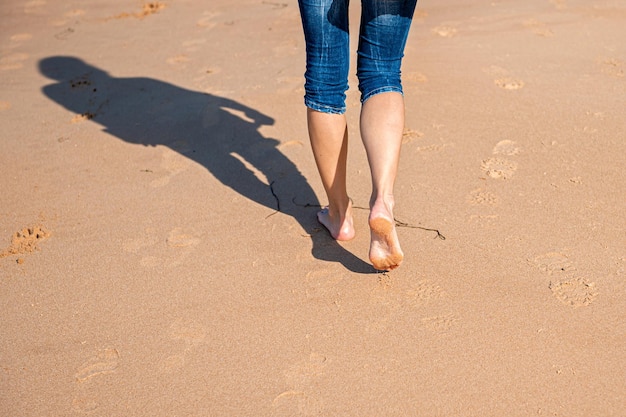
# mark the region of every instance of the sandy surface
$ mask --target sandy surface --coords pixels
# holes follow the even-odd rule
[[[315,223],[315,205],[326,204],[308,144],[303,103],[304,49],[296,0],[172,0],[149,4],[134,0],[0,1],[0,408],[2,416],[528,416],[626,416],[626,3],[622,0],[423,0],[419,3],[404,63],[407,116],[401,167],[396,192],[396,213],[406,261],[390,274],[376,274],[367,260],[367,210],[356,210],[357,239],[339,246]],[[348,114],[351,132],[349,188],[357,207],[368,205],[369,170],[358,134],[358,96],[352,76]],[[357,1],[352,2],[353,24],[358,23]]]

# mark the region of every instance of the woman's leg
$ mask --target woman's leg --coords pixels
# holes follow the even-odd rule
[[[307,107],[307,119],[310,139],[317,167],[329,202],[328,207],[318,212],[318,219],[329,231],[332,237],[338,240],[348,240],[354,237],[351,204],[346,191],[346,171],[348,134],[345,116],[345,92],[348,87],[347,83],[349,64],[348,6],[348,0],[299,0],[300,9],[306,43],[307,63],[305,90],[305,103]]]
[[[394,203],[393,191],[399,162],[401,142],[404,125],[404,104],[402,95],[396,92],[387,92],[373,95],[363,105],[361,115],[361,134],[368,158],[371,172],[372,186],[369,221],[371,236],[369,257],[375,268],[379,270],[389,270],[398,267],[403,259],[403,253],[396,233],[393,213]]]
[[[328,207],[318,212],[318,219],[329,231],[332,237],[338,240],[349,240],[353,238],[355,233],[353,225],[351,202],[346,191],[346,173],[348,134],[345,116],[341,114],[330,114],[316,111],[309,108],[307,112],[307,117],[310,141],[317,166],[328,200]]]
[[[358,56],[357,71],[363,104],[360,118],[361,135],[366,151],[371,172],[372,184],[369,222],[371,233],[371,239],[369,256],[375,268],[382,270],[389,270],[398,267],[404,258],[397,235],[393,213],[394,203],[393,191],[398,168],[402,136],[404,125],[404,105],[400,75],[401,62],[416,2],[415,0],[389,0],[385,1],[363,0]]]

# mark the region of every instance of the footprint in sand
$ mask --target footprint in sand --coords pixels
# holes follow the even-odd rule
[[[598,294],[594,283],[580,277],[567,280],[555,282],[550,282],[549,287],[556,298],[563,304],[576,308],[590,305],[596,298]]]
[[[169,234],[166,240],[167,246],[178,248],[194,246],[198,245],[200,243],[200,239],[190,234],[184,233],[181,228],[174,228]]]
[[[452,328],[455,323],[459,319],[453,314],[448,314],[442,315],[422,318],[421,321],[424,327],[439,332],[444,332]]]
[[[87,12],[82,9],[73,9],[63,13],[63,17],[59,17],[50,21],[50,25],[57,28],[63,26],[67,26],[68,24],[75,23],[73,24],[79,23],[78,18],[85,15]],[[53,36],[56,38],[62,40],[67,39],[68,36],[74,33],[74,29],[68,27],[66,30],[58,33]]]
[[[405,291],[405,295],[408,300],[417,301],[427,301],[432,299],[436,299],[445,296],[445,292],[437,285],[427,280],[421,280],[411,285],[411,287]]]
[[[521,151],[520,147],[514,141],[508,140],[502,140],[495,145],[492,152],[495,155],[504,155],[509,156],[518,155]]]
[[[518,90],[524,88],[524,82],[511,76],[508,70],[499,66],[495,65],[491,65],[491,66],[483,68],[483,72],[491,76],[497,77],[493,82],[499,87],[506,90]]]
[[[55,33],[54,37],[59,40],[66,40],[76,32],[75,29],[71,27],[68,27],[64,29],[56,33]]]
[[[299,415],[316,415],[314,414],[305,414],[305,410],[315,409],[315,405],[310,398],[305,392],[296,390],[287,390],[276,396],[272,402],[272,417],[289,417]]]
[[[149,16],[157,13],[166,7],[165,3],[158,1],[153,1],[149,2],[143,2],[141,10],[132,13],[126,12],[121,13],[114,16],[108,19],[121,19],[130,18],[143,19]]]
[[[304,283],[303,291],[307,301],[330,306],[334,309],[340,309],[341,303],[340,295],[337,290],[337,284],[343,279],[342,275],[332,268],[323,268],[319,269],[315,269],[306,273]]]
[[[178,66],[176,67],[182,68],[186,67],[186,65],[190,60],[190,59],[187,54],[179,54],[174,56],[167,59],[166,58],[166,63],[173,66]]]
[[[437,299],[445,296],[445,292],[436,284],[429,280],[422,280],[409,284],[407,288],[396,288],[393,274],[380,273],[378,277],[378,284],[371,293],[377,302],[382,301],[387,304],[392,304],[395,310],[403,306],[414,307],[419,304],[433,299]]]
[[[0,252],[0,259],[11,255],[20,255],[30,253],[39,250],[39,243],[51,236],[50,232],[40,225],[29,227],[27,227],[13,234],[9,247]]]
[[[623,78],[625,75],[625,71],[623,62],[618,59],[611,58],[613,59],[606,59],[602,61],[602,72],[610,76],[619,78]]]
[[[24,62],[29,58],[29,55],[25,53],[12,53],[0,57],[0,71],[6,71],[18,69],[22,68],[24,66]]]
[[[482,70],[485,73],[492,76],[505,76],[509,75],[509,71],[506,69],[500,66],[496,65],[492,65],[488,67],[483,67]]]
[[[384,272],[377,275],[377,285],[373,287],[370,293],[371,297],[370,302],[379,311],[365,322],[365,331],[379,334],[387,330],[389,326],[393,324],[393,320],[395,315],[406,301],[406,296],[396,288],[398,284],[394,275]]]
[[[81,366],[75,375],[76,382],[84,382],[92,378],[97,376],[114,372],[118,368],[120,355],[116,348],[108,348],[101,351],[93,358]]]
[[[523,88],[524,86],[524,82],[520,80],[506,77],[505,78],[501,78],[494,80],[494,83],[499,87],[506,90],[518,90]]]
[[[184,41],[182,45],[185,50],[186,51],[192,53],[190,52],[195,52],[201,49],[204,44],[206,43],[206,39],[189,39],[191,40]]]
[[[483,160],[481,164],[481,168],[490,178],[499,179],[510,179],[518,168],[518,164],[516,162],[501,158],[494,157]]]
[[[192,254],[196,246],[201,242],[200,238],[192,234],[184,232],[182,228],[175,228],[169,232],[165,240],[166,246],[171,250],[166,250],[161,246],[154,249],[154,245],[160,240],[155,236],[151,236],[129,240],[124,243],[124,249],[129,252],[137,252],[146,247],[152,247],[153,252],[157,250],[161,252],[157,255],[149,255],[143,256],[139,263],[146,268],[165,267],[171,268],[179,266]]]
[[[168,356],[162,360],[159,365],[159,369],[161,373],[170,374],[180,370],[184,367],[185,363],[185,355],[181,354],[173,354]]]
[[[413,129],[405,128],[402,134],[402,144],[407,144],[412,142],[424,136],[424,133]]]
[[[44,8],[47,4],[47,0],[30,0],[32,1],[28,1],[23,4],[23,9],[25,14],[40,14],[44,13]]]
[[[161,159],[161,167],[169,173],[165,176],[161,177],[151,181],[150,186],[154,188],[158,188],[167,185],[174,176],[187,170],[191,164],[190,160],[180,154],[184,153],[186,141],[177,141],[172,147],[179,146],[182,151],[180,151],[169,149],[164,149]]]
[[[202,13],[202,17],[196,22],[196,25],[202,28],[209,29],[211,29],[217,25],[215,18],[222,14],[218,12],[206,11]]]
[[[88,414],[93,412],[99,407],[99,403],[95,397],[89,396],[82,394],[83,395],[78,395],[73,399],[72,403],[72,407],[73,411],[81,413]]]
[[[548,273],[550,275],[557,273],[567,272],[575,270],[573,264],[567,255],[561,252],[552,251],[538,256],[532,259],[529,259],[529,262],[544,272]]]
[[[499,199],[497,195],[493,193],[482,188],[471,191],[468,197],[468,203],[472,205],[485,205],[494,206],[499,203]]]
[[[459,30],[455,27],[450,25],[442,25],[436,27],[432,29],[432,32],[441,37],[447,38],[451,38],[457,35],[458,31]]]
[[[158,267],[163,266],[164,261],[162,257],[161,257],[150,255],[146,256],[144,256],[140,261],[140,265],[147,268],[154,268]]]
[[[317,268],[306,273],[305,277],[305,281],[314,285],[318,285],[323,284],[332,287],[342,280],[342,277],[337,274],[333,268]]]
[[[180,370],[185,364],[187,355],[204,342],[207,334],[206,329],[199,322],[192,320],[187,320],[179,319],[170,326],[169,335],[170,340],[184,342],[185,348],[179,353],[170,355],[161,361],[160,366],[161,371],[165,373],[171,373]]]
[[[304,145],[303,141],[293,139],[295,140],[289,140],[282,142],[280,142],[282,143],[276,147],[281,150],[292,148],[300,148],[304,147]]]
[[[99,406],[97,395],[89,393],[94,390],[90,387],[89,381],[102,375],[113,373],[118,368],[120,355],[116,348],[108,348],[102,350],[95,356],[81,366],[75,375],[76,383],[75,388],[77,392],[72,401],[72,407],[73,411],[83,413],[90,413],[96,410]]]
[[[398,316],[404,316],[418,310],[429,303],[445,297],[446,293],[440,286],[429,280],[422,280],[408,284],[408,287],[400,288],[400,283],[395,282],[391,274],[383,273],[379,275],[378,285],[371,291],[372,298],[370,300],[377,310],[377,314],[373,316],[365,322],[364,330],[369,333],[374,333],[379,334],[384,332],[393,327],[393,323],[398,320]]]
[[[394,276],[385,272],[378,274],[378,278],[377,281],[378,285],[376,289],[379,290],[387,291],[394,287],[395,283]]]
[[[13,42],[20,43],[26,41],[27,41],[33,38],[33,35],[29,33],[19,33],[11,36],[10,39]]]
[[[388,307],[390,314],[396,311],[408,308],[415,308],[423,305],[427,302],[445,297],[446,293],[440,286],[429,280],[425,279],[415,282],[410,283],[408,287],[398,288],[398,285],[391,274],[381,273],[378,278],[378,284],[371,292],[372,297],[371,301],[378,306],[383,306]],[[385,322],[391,317],[387,317],[383,319]]]
[[[316,353],[311,353],[308,358],[291,366],[284,372],[285,376],[285,381],[289,389],[277,395],[272,402],[272,415],[277,417],[299,415],[322,415],[324,410],[321,402],[315,395],[316,391],[315,388],[317,380],[325,375],[325,369],[327,365],[327,357]]]
[[[420,280],[420,281],[413,283],[405,290],[401,294],[397,301],[399,306],[403,308],[402,312],[406,308],[416,308],[423,305],[426,303],[446,296],[446,294],[441,287],[428,280]]]
[[[548,286],[556,298],[565,305],[571,306],[575,308],[591,304],[597,296],[596,284],[581,277],[569,278],[556,279],[550,282]],[[528,260],[532,264],[549,275],[562,276],[576,269],[566,253],[555,251],[551,251]]]
[[[181,341],[185,343],[185,352],[189,351],[203,343],[206,338],[206,329],[198,322],[194,320],[188,320],[178,319],[170,327],[169,335],[171,339]]]

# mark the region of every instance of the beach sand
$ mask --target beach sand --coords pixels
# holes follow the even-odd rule
[[[11,0],[0,3],[0,305],[0,414],[4,416],[497,416],[626,416],[626,4],[619,0],[449,0],[419,0],[403,67],[406,107],[406,129],[396,193],[396,218],[406,261],[391,273],[377,273],[368,262],[367,206],[370,192],[369,170],[358,132],[359,94],[352,74],[347,113],[351,135],[348,186],[355,205],[356,239],[339,245],[315,221],[317,206],[326,204],[309,145],[303,101],[304,45],[296,0],[124,1],[84,0]],[[353,34],[358,29],[358,1],[351,4]]]

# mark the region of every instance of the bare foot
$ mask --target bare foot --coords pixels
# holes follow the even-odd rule
[[[398,267],[401,263],[403,259],[403,253],[400,246],[395,227],[395,223],[393,216],[383,203],[376,203],[372,209],[370,214],[369,223],[371,231],[371,240],[369,257],[375,269],[383,271],[392,270]]]
[[[339,241],[347,241],[353,239],[355,235],[355,232],[353,224],[352,211],[352,204],[350,201],[344,216],[338,213],[332,213],[329,207],[325,207],[317,213],[318,221],[327,228],[333,238]]]

